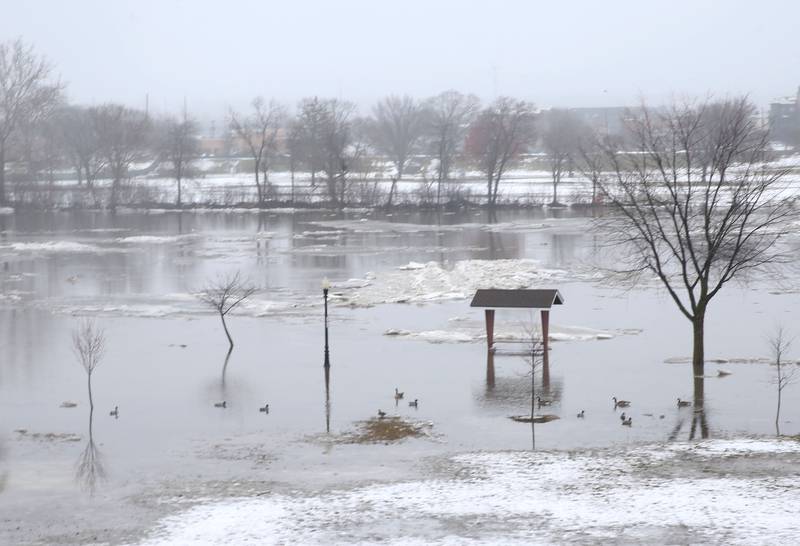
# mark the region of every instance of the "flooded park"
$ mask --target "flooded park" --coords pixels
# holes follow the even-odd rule
[[[202,211],[41,212],[0,215],[0,350],[0,454],[2,543],[162,543],[148,529],[168,528],[166,543],[204,543],[161,519],[184,510],[200,524],[212,515],[195,514],[213,500],[238,499],[226,518],[255,517],[268,527],[252,536],[303,537],[300,543],[367,542],[392,534],[391,527],[358,520],[363,509],[379,520],[383,494],[413,504],[413,495],[457,495],[440,480],[496,472],[500,491],[531,471],[538,487],[565,487],[562,462],[580,466],[581,459],[623,473],[640,458],[703,457],[703,450],[746,454],[751,463],[762,449],[775,450],[769,464],[797,456],[797,443],[757,444],[775,436],[775,374],[768,339],[777,325],[795,325],[800,301],[796,274],[736,284],[721,293],[708,317],[705,377],[692,377],[690,327],[655,281],[624,289],[607,281],[608,251],[591,215],[568,209],[463,210],[451,213],[296,210]],[[556,288],[565,302],[550,309],[549,374],[536,367],[537,412],[554,418],[535,427],[535,452],[529,426],[509,419],[531,411],[531,366],[527,352],[540,321],[538,311],[497,309],[494,329],[495,351],[487,351],[483,309],[469,307],[477,288]],[[231,352],[217,314],[197,297],[211,281],[236,271],[257,290],[226,318],[235,346]],[[73,329],[88,316],[105,332],[105,352],[92,377],[94,411],[90,414],[85,373],[71,351]],[[462,523],[432,523],[442,515],[414,519],[425,539],[471,536],[477,544],[509,531],[500,521],[465,531]],[[783,398],[781,434],[800,435],[800,399],[791,393]],[[325,385],[323,280],[330,284],[328,302],[330,368]],[[623,411],[631,426],[620,426]],[[613,398],[631,403],[617,408]]]

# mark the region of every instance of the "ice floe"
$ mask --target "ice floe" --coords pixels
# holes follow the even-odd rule
[[[411,262],[396,269],[377,273],[368,285],[342,294],[341,300],[353,306],[368,306],[383,303],[421,303],[471,298],[477,288],[539,288],[579,277],[581,275],[563,270],[542,268],[537,261],[526,259],[506,259],[502,260],[463,260],[444,264],[432,261],[425,263]]]
[[[5,250],[12,250],[16,252],[36,252],[55,253],[59,252],[80,253],[94,253],[106,250],[94,245],[73,241],[44,241],[42,242],[16,242],[0,245],[0,251]]]
[[[476,322],[471,322],[458,329],[419,331],[414,331],[392,328],[385,331],[383,335],[401,337],[426,341],[433,343],[471,343],[485,341],[486,337],[483,329],[483,325]],[[549,334],[549,341],[556,342],[607,340],[612,339],[620,335],[635,335],[641,331],[632,329],[609,331],[583,327],[557,325],[552,324]],[[516,329],[505,328],[496,330],[494,334],[495,342],[509,342],[524,343],[530,341],[531,333],[521,326]],[[457,323],[465,323],[470,321],[463,319]]]

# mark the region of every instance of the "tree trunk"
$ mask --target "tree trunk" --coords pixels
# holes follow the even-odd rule
[[[397,178],[393,177],[391,181],[390,191],[389,194],[387,202],[387,208],[391,208],[392,207],[392,203],[393,197],[395,191],[397,180]]]
[[[704,374],[704,313],[698,312],[692,322],[693,326],[693,354],[692,358],[693,374],[694,377],[702,377]]]
[[[0,205],[4,205],[8,202],[6,200],[5,187],[5,145],[0,143]]]
[[[780,437],[780,431],[779,422],[781,407],[781,398],[783,386],[782,383],[782,379],[781,360],[779,356],[776,360],[777,372],[777,404],[775,421],[776,435]]]
[[[557,194],[558,178],[554,173],[553,180],[553,197],[552,204],[554,205],[558,204]]]
[[[291,203],[294,204],[295,198],[295,166],[293,160],[290,164],[291,184]]]
[[[91,380],[91,372],[87,372],[88,393],[89,397],[90,411],[93,411],[94,408],[93,403],[92,389]]]
[[[181,208],[182,202],[182,188],[181,179],[179,176],[177,179],[177,191],[178,189],[177,198],[177,206]]]
[[[257,197],[258,203],[260,206],[263,202],[262,195],[262,190],[259,177],[260,166],[260,162],[254,159],[255,182],[257,191]]]
[[[224,330],[225,333],[229,342],[230,351],[234,348],[234,343],[227,326],[225,318],[225,314],[221,313],[220,312],[220,316]]]

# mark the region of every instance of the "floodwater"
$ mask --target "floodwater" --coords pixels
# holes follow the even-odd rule
[[[774,434],[774,367],[756,360],[769,355],[767,339],[777,325],[796,327],[800,302],[797,278],[728,286],[712,304],[707,325],[707,357],[728,362],[707,364],[702,432],[691,408],[677,408],[677,397],[696,402],[690,366],[691,330],[665,293],[654,282],[626,291],[601,283],[592,265],[603,258],[602,240],[589,219],[574,211],[501,211],[489,222],[485,211],[448,214],[347,212],[287,210],[271,212],[27,213],[0,217],[0,542],[59,542],[89,526],[110,542],[128,541],[165,511],[152,499],[172,493],[211,498],[232,492],[310,488],[413,476],[427,458],[469,451],[530,449],[531,427],[507,419],[530,411],[530,376],[519,344],[503,345],[492,358],[481,338],[482,311],[468,307],[472,289],[494,281],[560,289],[566,304],[552,310],[553,337],[548,385],[537,376],[537,394],[553,402],[541,411],[561,418],[535,428],[537,449],[560,450],[645,444],[649,442]],[[219,321],[195,296],[210,279],[238,270],[260,288],[256,297],[227,319],[236,345],[226,365],[227,343]],[[346,445],[331,441],[379,411],[430,424],[431,436],[390,445]],[[89,315],[106,331],[107,351],[92,380],[95,406],[90,436],[86,376],[71,351],[71,329]],[[330,307],[331,370],[327,395],[324,381],[322,278],[332,280]],[[800,397],[786,389],[780,426],[784,434],[800,434]],[[517,331],[538,318],[526,312],[497,311],[498,330]],[[622,427],[611,396],[631,401],[632,427]],[[94,458],[94,482],[78,468],[88,455]],[[102,526],[89,520],[87,505],[105,518]],[[393,394],[396,386],[406,396],[396,404]],[[500,260],[496,269],[475,260]],[[718,379],[718,368],[732,374]],[[257,410],[268,402],[269,414]]]

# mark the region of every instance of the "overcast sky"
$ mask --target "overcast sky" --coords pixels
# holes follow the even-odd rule
[[[451,87],[489,99],[500,93],[530,99],[540,106],[629,105],[643,95],[653,102],[677,95],[734,94],[749,93],[761,107],[777,96],[793,94],[800,83],[800,0],[547,0],[487,0],[482,2],[463,0],[318,0],[3,0],[0,39],[24,38],[55,63],[73,101],[89,103],[112,100],[140,106],[149,92],[151,106],[158,110],[179,109],[185,95],[192,111],[213,117],[230,105],[241,106],[257,94],[291,103],[306,95],[345,97],[364,105],[389,92],[428,96]]]

